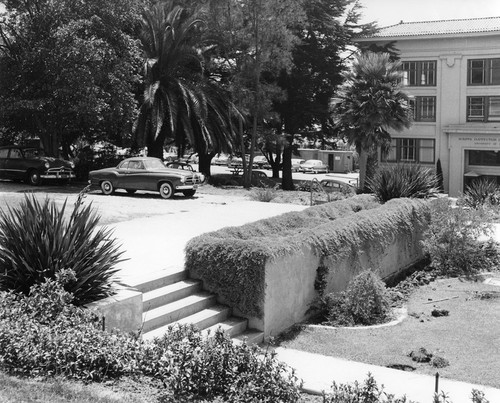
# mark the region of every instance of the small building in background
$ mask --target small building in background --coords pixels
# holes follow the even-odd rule
[[[311,149],[299,148],[298,151],[300,155],[300,158],[307,160],[312,159],[320,160],[327,164],[329,172],[338,173],[346,173],[354,171],[354,155],[353,151],[339,150],[327,150]]]

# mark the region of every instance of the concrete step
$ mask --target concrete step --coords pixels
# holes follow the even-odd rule
[[[202,333],[205,335],[213,335],[219,328],[230,337],[233,337],[242,333],[247,329],[247,325],[248,323],[247,319],[235,317],[230,317],[223,321],[217,323],[203,330]]]
[[[241,343],[245,340],[248,345],[255,344],[259,344],[263,342],[264,338],[264,333],[258,330],[252,329],[247,329],[242,333],[235,336],[232,339],[234,343]]]
[[[180,299],[159,307],[153,309],[143,313],[143,332],[146,333],[160,327],[179,320],[211,306],[215,305],[216,301],[215,295],[207,292],[200,292]]]
[[[143,334],[143,339],[147,340],[151,340],[156,337],[160,337],[167,331],[169,327],[178,324],[193,324],[200,330],[213,326],[218,323],[226,320],[229,316],[231,311],[229,307],[221,305],[216,305],[206,308],[181,319],[149,331]]]
[[[183,324],[193,324],[200,330],[205,329],[227,319],[231,313],[231,309],[229,307],[222,305],[215,305],[205,309],[194,314],[176,321],[176,323]]]
[[[154,273],[148,276],[142,277],[140,279],[129,285],[135,288],[139,291],[145,293],[174,283],[180,281],[182,281],[188,278],[188,274],[186,270],[182,269],[179,269],[171,271],[165,272],[160,272]]]
[[[196,293],[201,290],[201,281],[185,279],[165,286],[160,288],[154,289],[143,294],[143,311],[146,312]]]

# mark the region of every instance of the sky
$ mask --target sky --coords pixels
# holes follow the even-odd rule
[[[380,27],[397,24],[402,20],[405,22],[426,21],[430,21],[444,19],[453,19],[500,16],[500,0],[359,0],[364,7],[363,16],[361,22],[366,22],[377,21]],[[3,6],[0,0],[0,12],[3,11]]]
[[[405,22],[432,21],[446,19],[455,19],[489,17],[500,17],[500,0],[360,0],[362,7],[363,5],[361,22],[365,23],[373,21],[378,21],[378,26],[381,27],[398,24],[402,20]]]

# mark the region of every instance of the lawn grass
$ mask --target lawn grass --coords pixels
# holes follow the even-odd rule
[[[0,403],[29,403],[33,402],[42,403],[136,403],[152,403],[157,401],[156,396],[158,389],[150,386],[148,382],[126,378],[115,382],[82,384],[82,382],[72,381],[61,378],[36,380],[31,378],[21,378],[8,375],[0,371]]]
[[[408,302],[408,318],[398,325],[378,328],[359,328],[355,329],[333,328],[307,328],[297,334],[293,339],[282,342],[281,346],[299,350],[383,366],[394,364],[404,364],[416,367],[416,372],[433,375],[437,372],[443,377],[500,388],[500,297],[500,287],[477,282],[454,278],[455,279],[441,279],[419,288],[412,294]],[[436,369],[427,363],[416,363],[407,355],[413,350],[418,350],[422,346],[428,351],[449,361],[449,367]],[[433,309],[444,309],[449,311],[449,316],[433,317],[431,313]],[[488,292],[490,297],[486,299],[477,298],[478,293]],[[447,300],[435,302],[442,299]]]

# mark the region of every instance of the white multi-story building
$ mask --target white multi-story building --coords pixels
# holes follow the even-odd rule
[[[439,160],[443,173],[445,191],[454,197],[463,192],[469,182],[478,178],[486,178],[500,182],[500,17],[403,23],[383,28],[376,34],[368,38],[359,39],[361,43],[383,45],[393,42],[400,53],[404,75],[404,82],[407,91],[412,98],[414,121],[410,129],[392,133],[392,146],[386,162],[414,162],[435,168]]]

